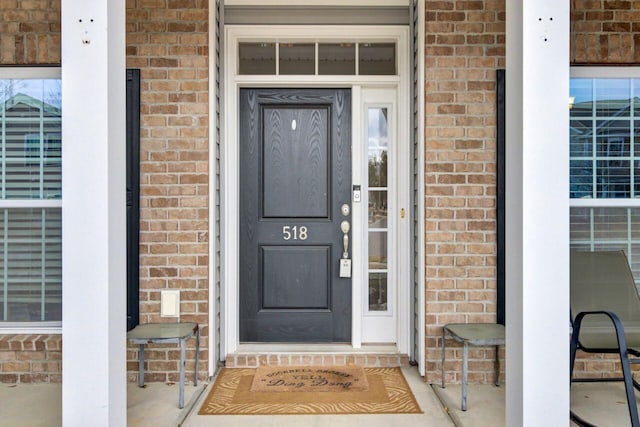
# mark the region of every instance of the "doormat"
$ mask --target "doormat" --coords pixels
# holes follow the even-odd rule
[[[318,367],[280,367],[267,366],[256,369],[250,391],[255,392],[335,392],[368,391],[368,382],[363,368],[358,366]]]
[[[199,415],[244,415],[327,414],[379,414],[422,413],[402,373],[400,368],[363,368],[369,389],[363,390],[346,390],[320,392],[291,390],[287,392],[255,391],[251,390],[257,369],[235,368],[223,368],[199,411]],[[322,370],[330,370],[334,367],[323,367]],[[286,370],[280,366],[278,370]],[[344,368],[337,366],[336,370]]]

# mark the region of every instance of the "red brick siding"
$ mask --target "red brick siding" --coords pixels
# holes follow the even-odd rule
[[[0,383],[61,383],[61,335],[0,335]]]
[[[127,0],[127,67],[141,68],[142,92],[141,121],[141,194],[140,293],[141,323],[159,321],[159,290],[167,288],[181,290],[181,321],[198,321],[201,326],[201,377],[206,377],[208,325],[208,13],[206,0]],[[0,63],[12,65],[60,64],[60,0],[0,0]],[[3,382],[60,381],[60,337],[18,336],[0,336],[0,374]],[[178,381],[178,345],[165,346],[151,346],[145,355],[148,381]],[[137,347],[131,346],[127,354],[130,381],[134,381],[137,374]],[[195,345],[191,339],[187,353],[187,369],[192,369],[195,357]],[[38,349],[18,348],[17,342],[34,342]],[[57,339],[58,346],[46,347],[45,343]]]
[[[496,148],[495,107],[496,69],[505,67],[505,3],[497,0],[467,1],[446,0],[432,1],[426,2],[426,99],[425,150],[426,280],[426,360],[426,382],[437,382],[440,378],[440,352],[442,325],[452,322],[496,322],[496,207],[495,152]],[[489,349],[475,348],[470,351],[469,380],[473,382],[492,382],[494,353]],[[448,342],[447,369],[447,382],[459,381],[461,350]]]
[[[60,65],[60,0],[0,0],[0,65]],[[61,335],[0,335],[0,383],[61,382]]]
[[[60,64],[60,0],[0,0],[0,64],[7,65]]]
[[[640,2],[631,0],[571,0],[571,45],[570,57],[572,65],[640,65]],[[614,355],[589,355],[579,352],[574,370],[575,376],[596,378],[609,377],[619,377],[621,370],[619,357]],[[640,370],[636,365],[633,370]]]
[[[598,64],[602,65],[613,64],[637,65],[640,61],[640,35],[640,2],[629,0],[571,0],[571,47],[570,56],[572,64]]]
[[[208,155],[208,12],[206,0],[127,0],[127,67],[141,68],[141,202],[140,247],[140,323],[175,320],[160,318],[160,289],[177,289],[181,291],[181,321],[197,321],[201,327],[201,349],[199,370],[205,378],[208,343]],[[151,346],[145,353],[148,381],[178,381],[178,345],[165,346]],[[129,380],[134,380],[137,374],[137,347],[131,346],[128,353]],[[195,341],[190,339],[187,355],[187,369],[192,366],[195,354]]]
[[[441,325],[455,321],[495,322],[495,69],[504,67],[504,0],[438,1],[426,0],[426,172],[427,382],[439,381]],[[127,0],[127,66],[142,68],[142,104],[141,321],[159,321],[159,289],[181,288],[183,320],[196,320],[202,325],[201,370],[205,376],[208,328],[208,233],[208,88],[207,4],[205,0]],[[637,64],[636,44],[640,5],[632,1],[572,0],[571,55],[572,64]],[[0,0],[0,63],[13,65],[36,64],[58,64],[60,60],[60,0]],[[36,381],[60,381],[60,336],[4,336],[0,337],[0,376],[3,382]],[[177,381],[177,346],[152,346],[147,352],[147,381]],[[470,353],[470,381],[493,382],[492,350],[474,349]],[[608,358],[577,361],[576,370],[590,376],[608,375],[617,362]],[[450,347],[447,381],[459,381],[460,349]],[[135,381],[137,350],[130,346],[128,354],[129,379]],[[188,369],[193,367],[194,351],[192,343],[188,353]],[[16,347],[15,341],[31,343],[32,349]]]

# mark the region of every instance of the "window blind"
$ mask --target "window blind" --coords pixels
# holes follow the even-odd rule
[[[60,321],[62,300],[61,171],[61,132],[60,79],[5,79],[0,81],[0,269],[0,321],[21,322]]]

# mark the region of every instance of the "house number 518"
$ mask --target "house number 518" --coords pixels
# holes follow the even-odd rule
[[[283,239],[286,241],[293,239],[294,240],[306,240],[308,237],[308,230],[306,226],[283,226],[282,230],[283,234]]]

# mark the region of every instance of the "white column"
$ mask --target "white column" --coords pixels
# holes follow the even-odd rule
[[[63,426],[126,426],[126,307],[125,124],[125,0],[62,0],[62,11],[63,209]]]
[[[507,0],[506,133],[506,377],[506,426],[569,425],[569,187],[569,126],[568,119],[569,67],[569,0]]]

